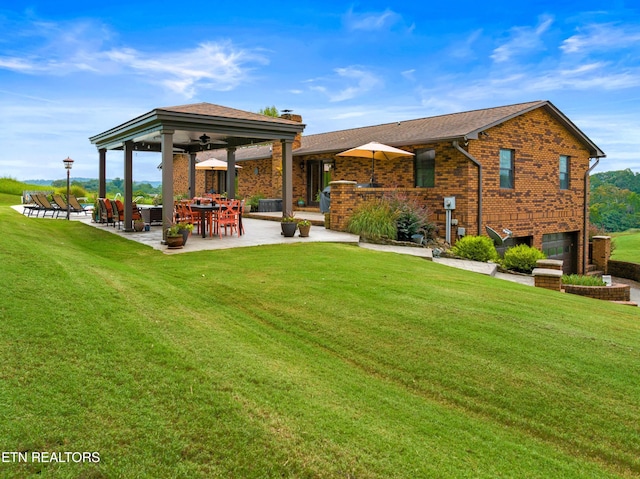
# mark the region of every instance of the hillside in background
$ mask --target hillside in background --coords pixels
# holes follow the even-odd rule
[[[33,185],[50,186],[63,182],[66,184],[66,177],[65,179],[57,180],[32,179],[23,181],[26,183]],[[95,182],[97,184],[97,178],[91,178],[73,177],[69,179],[72,183],[75,182],[82,184],[87,183],[91,183]],[[159,181],[145,181],[143,180],[138,182],[134,182],[134,184],[149,184],[154,188],[158,188],[163,184]],[[123,181],[118,178],[114,179],[107,179],[108,183],[115,181]]]
[[[618,232],[640,227],[640,174],[632,172],[629,168],[624,170],[597,173],[590,176],[590,220],[593,225],[608,232]]]

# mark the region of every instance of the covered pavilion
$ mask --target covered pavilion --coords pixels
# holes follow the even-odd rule
[[[292,152],[294,138],[304,130],[305,125],[285,117],[277,118],[208,103],[199,103],[179,106],[159,108],[89,138],[92,144],[96,144],[99,154],[99,197],[106,197],[106,155],[108,150],[123,150],[124,176],[124,203],[129,206],[133,201],[132,182],[133,151],[161,152],[162,163],[163,232],[169,227],[173,218],[173,153],[189,153],[189,195],[195,193],[195,175],[196,153],[204,150],[225,148],[227,153],[226,159],[229,170],[235,170],[235,154],[238,147],[275,141],[282,141],[282,173],[283,211],[288,212],[293,210],[292,185]],[[230,198],[235,198],[235,175],[227,175],[227,192]],[[132,231],[132,208],[125,208],[124,226],[126,231]]]

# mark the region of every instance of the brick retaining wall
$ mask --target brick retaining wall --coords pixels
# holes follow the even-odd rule
[[[630,286],[622,284],[614,284],[610,286],[588,286],[564,284],[563,288],[565,292],[607,301],[630,301]]]
[[[608,260],[608,266],[609,274],[616,277],[628,279],[635,281],[640,281],[640,264],[620,261],[612,260]]]

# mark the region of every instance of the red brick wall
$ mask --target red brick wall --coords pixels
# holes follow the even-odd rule
[[[242,161],[237,164],[243,167],[238,172],[238,195],[242,197],[248,197],[258,194],[262,194],[266,198],[274,197],[272,181],[272,168],[271,159],[266,160],[256,160]]]
[[[574,294],[608,301],[630,301],[630,286],[625,284],[614,284],[610,286],[585,286],[564,284],[563,287],[566,293]]]
[[[553,117],[543,109],[538,109],[487,130],[489,137],[469,142],[469,152],[483,164],[483,223],[499,231],[505,228],[512,230],[515,236],[533,236],[533,247],[542,248],[542,234],[578,231],[583,231],[584,185],[584,175],[589,166],[589,151]],[[515,153],[514,189],[501,189],[499,185],[499,152],[501,148],[514,149]],[[570,181],[568,190],[559,190],[559,155],[570,155]],[[579,245],[578,259],[582,257],[582,244]]]
[[[173,159],[173,182],[174,196],[187,196],[189,187],[188,175],[189,169],[189,154],[174,154]],[[192,196],[198,196],[203,194],[210,188],[205,188],[205,171],[201,170],[196,170],[196,183],[195,188],[196,190]]]
[[[282,192],[281,157],[272,159],[254,160],[243,161],[236,163],[242,167],[238,173],[238,195],[245,197],[262,194],[267,198],[281,198]],[[294,157],[293,162],[293,196],[294,202],[299,197],[304,197],[306,190],[306,170],[300,169],[300,157]],[[259,169],[256,175],[256,168]]]
[[[533,246],[541,249],[543,234],[578,231],[582,243],[584,195],[584,175],[589,165],[589,151],[553,117],[543,109],[538,109],[487,130],[488,137],[482,135],[479,140],[470,140],[466,150],[483,165],[483,214],[482,223],[500,231],[504,228],[510,229],[516,237],[533,237]],[[442,203],[445,196],[456,196],[456,208],[452,215],[469,235],[486,234],[477,230],[478,193],[478,168],[449,142],[427,145],[414,145],[403,148],[413,152],[419,148],[432,148],[436,149],[435,188],[413,189],[411,195],[422,198],[432,215],[432,219],[440,228],[440,235],[444,234],[445,211]],[[359,199],[372,195],[380,196],[392,189],[412,189],[414,180],[413,158],[401,158],[388,161],[375,161],[376,181],[386,187],[381,190],[360,190]],[[351,180],[359,183],[368,182],[371,170],[371,160],[336,157],[334,180]],[[515,180],[513,189],[501,189],[499,181],[499,153],[501,148],[515,150]],[[570,159],[570,182],[568,190],[559,190],[559,155],[568,155]],[[578,244],[578,258],[582,257],[582,244]]]

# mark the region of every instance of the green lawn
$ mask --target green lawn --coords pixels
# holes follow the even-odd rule
[[[636,263],[640,263],[640,230],[630,230],[626,232],[611,234],[615,242],[615,247],[613,252],[611,258],[616,260]]]
[[[6,207],[17,198],[0,195],[2,299],[0,306],[0,412],[3,451],[44,452],[98,452],[100,463],[1,462],[0,477],[127,478],[424,478],[558,477],[563,478],[635,477],[640,476],[640,318],[638,309],[542,290],[450,268],[410,256],[392,255],[339,244],[297,244],[167,255],[77,222],[23,217]]]

